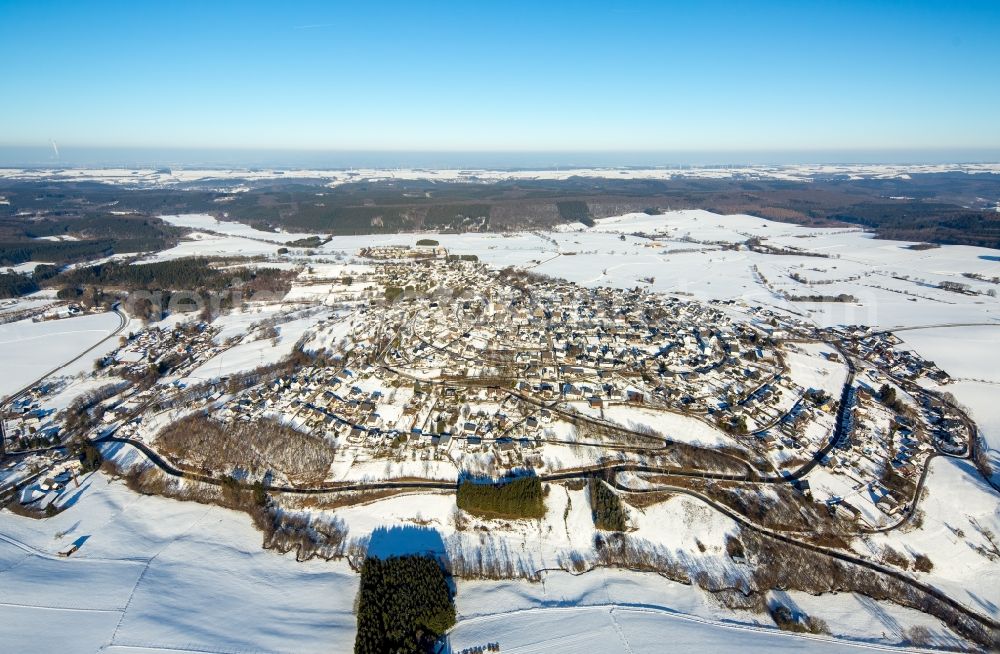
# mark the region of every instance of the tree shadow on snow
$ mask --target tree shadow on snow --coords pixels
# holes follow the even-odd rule
[[[479,484],[492,484],[494,485],[507,483],[516,479],[523,477],[533,477],[537,475],[533,468],[512,468],[499,477],[481,473],[477,473],[466,470],[460,471],[458,475],[458,486],[465,482],[469,482]]]
[[[391,526],[381,526],[372,531],[368,538],[367,549],[367,555],[383,559],[395,556],[414,555],[428,555],[437,558],[443,562],[447,555],[445,544],[441,534],[435,529],[417,525],[393,525]]]
[[[88,478],[80,487],[73,489],[71,494],[63,501],[59,503],[59,508],[63,510],[68,509],[76,505],[80,498],[90,486],[90,482]]]

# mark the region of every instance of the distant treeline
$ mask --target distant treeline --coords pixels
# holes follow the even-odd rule
[[[0,265],[15,265],[33,260],[57,264],[63,264],[99,258],[116,253],[128,253],[161,250],[174,245],[181,231],[157,218],[96,214],[77,217],[52,217],[31,221],[8,219],[0,221]],[[74,240],[48,240],[43,237],[70,237]]]
[[[79,302],[86,308],[98,306],[108,307],[125,299],[125,308],[131,315],[146,320],[159,320],[169,311],[203,311],[203,320],[211,320],[218,312],[232,310],[240,299],[251,299],[263,292],[281,296],[287,293],[294,272],[270,268],[230,267],[222,269],[215,266],[218,262],[202,258],[188,258],[146,264],[111,262],[69,270],[45,282],[46,286],[58,288],[58,299]]]
[[[255,289],[281,290],[287,286],[285,271],[273,268],[255,268],[239,267],[220,269],[213,265],[211,259],[195,257],[141,264],[117,262],[109,262],[92,266],[81,267],[64,273],[52,280],[53,284],[65,287],[104,286],[121,287],[131,289],[197,289],[220,290],[239,283],[246,284],[253,282]]]
[[[852,207],[850,211],[832,215],[831,218],[872,228],[880,238],[886,239],[932,243],[971,245],[994,248],[1000,248],[1000,216],[994,213],[963,211],[951,205],[909,203],[899,207],[888,207],[884,205],[866,204]]]
[[[535,476],[526,476],[507,481],[492,483],[478,483],[468,480],[461,482],[457,492],[457,504],[460,509],[484,516],[517,519],[521,518],[534,519],[542,517],[545,513],[544,496],[540,479]]]
[[[100,258],[114,253],[115,242],[109,238],[98,240],[60,241],[39,240],[16,242],[0,242],[0,266],[12,266],[31,261],[41,261],[55,263],[68,263],[83,260]]]
[[[362,565],[357,614],[357,632],[354,650],[355,654],[421,654],[432,651],[437,639],[456,623],[455,609],[445,572],[435,558],[413,555],[381,559],[369,556]]]
[[[38,264],[31,275],[27,275],[16,273],[0,273],[0,299],[4,299],[18,297],[38,291],[41,283],[57,275],[59,271],[59,267],[43,264]]]
[[[319,236],[311,236],[296,240],[287,242],[284,244],[289,247],[314,248],[320,247],[325,241]]]
[[[784,180],[704,179],[677,177],[666,180],[618,178],[609,172],[609,178],[572,177],[558,180],[528,179],[469,184],[476,176],[457,182],[422,180],[358,180],[330,188],[321,180],[276,180],[236,195],[213,190],[214,182],[206,181],[203,188],[126,189],[114,184],[0,180],[0,191],[11,204],[0,205],[0,243],[21,252],[0,252],[0,265],[35,260],[63,263],[92,257],[91,250],[126,252],[160,249],[156,244],[173,240],[178,230],[150,216],[166,214],[227,211],[249,225],[272,231],[280,228],[324,234],[393,233],[431,228],[447,232],[465,229],[498,231],[543,229],[569,221],[587,221],[631,212],[699,208],[725,214],[746,213],[776,220],[819,226],[848,223],[867,226],[882,237],[914,241],[972,244],[1000,248],[1000,220],[994,212],[979,212],[986,198],[1000,197],[1000,176],[958,173],[914,174],[904,179],[850,179],[843,175],[820,176],[807,183]],[[33,237],[64,234],[81,239],[77,244],[30,242]],[[135,212],[141,215],[111,215],[111,207],[117,212]],[[40,256],[24,253],[27,246]]]

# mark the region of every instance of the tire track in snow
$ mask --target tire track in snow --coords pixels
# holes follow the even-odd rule
[[[561,612],[572,613],[595,609],[614,608],[624,612],[652,614],[668,619],[676,619],[722,629],[757,633],[783,639],[793,639],[831,643],[857,649],[900,653],[901,649],[898,645],[874,643],[830,636],[784,631],[771,627],[715,620],[681,612],[671,608],[645,604],[613,603],[608,604],[599,603],[571,606],[537,606],[469,617],[458,621],[452,631],[464,625],[473,624],[499,618],[512,618],[517,616],[543,612]],[[519,654],[541,650],[517,648],[513,650]]]
[[[113,646],[136,591],[149,569],[151,563],[164,551],[173,544],[187,535],[213,508],[211,505],[182,532],[178,536],[167,543],[151,557],[146,561],[143,569],[138,576],[130,592],[115,628],[108,642],[107,647]]]
[[[631,648],[627,637],[623,629],[617,619],[615,613],[617,606],[612,606],[608,612],[612,625],[623,644],[623,651],[627,654],[634,654]]]

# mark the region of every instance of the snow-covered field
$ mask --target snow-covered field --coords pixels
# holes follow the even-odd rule
[[[630,428],[648,427],[672,441],[712,447],[724,446],[739,447],[737,442],[720,430],[694,417],[671,412],[640,408],[624,405],[608,406],[603,411],[603,415],[606,420]],[[583,413],[599,415],[600,411],[591,410],[581,403],[576,409]]]
[[[84,479],[79,489],[68,489],[67,510],[44,522],[6,514],[0,526],[0,582],[5,592],[0,607],[5,651],[113,652],[154,651],[246,652],[348,652],[353,648],[354,628],[353,604],[359,580],[344,561],[303,562],[259,548],[260,538],[245,515],[214,507],[135,494],[97,473]],[[925,625],[940,645],[958,642],[937,621],[922,614],[848,594],[819,598],[795,594],[781,599],[787,605],[797,605],[827,620],[832,632],[858,642],[791,635],[777,631],[765,616],[724,610],[705,593],[652,574],[600,569],[577,576],[564,572],[543,573],[542,581],[459,581],[456,598],[459,621],[449,638],[452,651],[499,640],[505,652],[578,652],[582,646],[594,652],[661,652],[666,642],[698,651],[719,651],[737,641],[751,651],[798,650],[841,652],[899,640],[905,628]],[[342,512],[352,532],[360,535],[385,525],[435,517],[427,495],[415,495]],[[699,534],[711,547],[710,532],[725,534],[727,519],[718,518],[699,528]],[[691,547],[694,534],[662,534],[668,547]],[[57,555],[75,544],[80,549],[67,559]],[[665,515],[648,518],[663,529]]]
[[[960,404],[968,408],[990,449],[989,456],[992,463],[995,481],[1000,479],[1000,371],[1000,324],[987,326],[967,326],[914,330],[899,333],[905,344],[927,359],[932,360],[950,374],[954,381],[943,386],[930,384],[935,390],[951,393]]]
[[[907,248],[907,243],[879,240],[857,229],[814,229],[742,215],[724,216],[694,209],[655,216],[632,214],[597,221],[597,226],[553,234],[561,254],[532,270],[585,284],[624,287],[640,285],[656,291],[690,294],[699,299],[735,299],[751,304],[772,305],[806,317],[819,325],[858,324],[892,327],[953,322],[990,322],[1000,320],[1000,303],[984,293],[993,285],[967,278],[961,273],[973,273],[989,277],[1000,276],[1000,262],[992,249],[950,245],[918,252]],[[768,247],[803,251],[803,255],[773,255],[746,250],[720,250],[718,244],[740,244],[752,237],[761,238]],[[852,294],[859,301],[829,304],[788,300],[781,293],[793,296]],[[947,281],[967,284],[984,295],[969,296],[940,289],[936,285]],[[633,237],[635,233],[657,236],[655,240]],[[792,273],[812,283],[793,281]]]
[[[738,622],[730,619],[720,620],[707,598],[688,587],[646,574],[599,570],[575,579],[567,573],[549,573],[541,587],[520,583],[490,591],[487,584],[459,584],[460,596],[473,586],[483,595],[476,600],[492,599],[477,616],[460,613],[458,623],[449,638],[454,650],[496,641],[502,642],[502,651],[523,654],[539,652],[569,653],[580,652],[724,652],[738,645],[740,651],[762,654],[775,651],[858,652],[881,648],[868,642],[852,642],[824,637],[776,632],[772,627]],[[887,607],[859,596],[843,595],[830,602],[831,597],[818,599],[815,614],[838,618],[829,620],[847,635],[866,640],[873,633],[901,634],[905,624],[924,624],[916,612],[896,607]],[[810,612],[814,608],[797,595],[793,603]]]
[[[944,246],[928,250],[910,250],[904,242],[878,240],[858,229],[815,229],[742,215],[725,216],[699,210],[684,210],[657,216],[634,214],[599,220],[594,227],[567,226],[547,234],[432,234],[452,254],[476,254],[483,262],[496,267],[515,266],[591,286],[644,287],[652,291],[683,294],[704,300],[735,300],[744,304],[777,307],[822,325],[859,324],[887,327],[918,326],[945,323],[1000,322],[1000,300],[985,294],[996,285],[964,276],[963,272],[989,278],[1000,276],[1000,263],[994,250],[965,246]],[[164,216],[171,223],[214,232],[197,232],[176,247],[153,256],[156,260],[201,254],[245,256],[274,254],[280,243],[310,235],[262,232],[236,222],[222,221],[204,215]],[[428,234],[394,234],[377,236],[336,236],[306,257],[306,250],[294,250],[286,258],[303,263],[328,259],[350,260],[361,248],[373,245],[411,245]],[[753,236],[761,239],[769,247],[800,251],[804,254],[774,255],[741,249],[721,249],[720,245],[737,246]],[[841,294],[853,296],[857,302],[810,302],[785,298]],[[943,282],[967,284],[977,295],[957,293],[937,287]]]
[[[3,373],[0,377],[0,397],[15,392],[55,368],[68,362],[112,333],[121,322],[115,313],[104,313],[36,323],[28,320],[0,325],[0,358],[3,362]],[[84,371],[91,367],[98,354],[95,350],[92,357],[86,356],[78,362]],[[70,374],[78,371],[76,364]]]
[[[316,322],[327,314],[311,315],[286,322],[277,326],[278,335],[277,339],[260,339],[239,344],[206,361],[197,368],[186,375],[188,381],[194,380],[203,381],[227,376],[237,372],[275,363],[288,356],[297,342]],[[239,320],[240,314],[235,314],[220,321],[223,325],[228,325],[230,317],[237,318],[234,332],[247,327],[245,320]],[[260,314],[248,314],[253,317]],[[217,339],[222,341],[223,335]]]
[[[104,477],[94,474],[73,491],[73,506],[56,517],[42,522],[5,514],[0,525],[0,584],[5,589],[0,611],[5,652],[97,652],[112,644],[119,651],[149,650],[310,652],[349,651],[353,648],[354,620],[352,607],[359,579],[345,563],[296,562],[293,556],[282,556],[260,549],[260,537],[245,516],[221,509],[134,494],[119,483],[108,483]],[[67,560],[57,554],[77,543],[81,549]]]

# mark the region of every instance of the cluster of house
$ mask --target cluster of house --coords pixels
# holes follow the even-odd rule
[[[428,261],[424,264],[377,263],[369,277],[377,289],[401,289],[393,298],[374,290],[367,298],[379,306],[360,308],[338,355],[352,362],[351,367],[309,367],[230,396],[216,394],[213,414],[224,421],[276,418],[375,456],[403,457],[416,451],[421,459],[453,459],[488,452],[507,465],[523,465],[537,455],[561,419],[544,405],[554,402],[592,412],[617,404],[693,414],[729,429],[757,430],[778,422],[800,404],[805,392],[788,377],[770,322],[733,323],[720,308],[632,290],[588,289],[564,282],[533,280],[528,291],[479,264]],[[770,446],[770,432],[760,442]]]
[[[453,378],[498,377],[542,399],[584,400],[657,404],[705,413],[737,405],[725,401],[726,395],[744,405],[745,395],[767,402],[776,391],[761,383],[778,375],[782,367],[766,331],[751,324],[732,323],[719,308],[631,289],[586,288],[567,282],[532,280],[529,294],[480,265],[381,267],[384,285],[415,290],[385,309],[382,320],[397,327],[398,340],[386,352],[386,362],[416,373],[445,369]]]
[[[80,488],[81,463],[75,459],[65,460],[56,453],[49,451],[22,457],[8,470],[2,476],[4,482],[10,482],[10,488],[19,489],[17,498],[20,504],[38,509],[44,509],[51,505],[54,509],[67,488]]]
[[[860,393],[853,408],[854,418],[850,447],[836,449],[823,461],[823,465],[831,472],[847,480],[852,492],[830,498],[826,503],[846,518],[862,521],[871,527],[884,526],[886,520],[897,516],[912,499],[909,495],[926,459],[935,449],[930,443],[920,437],[914,421],[884,405],[870,393]],[[905,488],[890,480],[894,474],[906,480]]]
[[[385,368],[368,364],[357,367],[309,366],[232,395],[224,395],[221,390],[206,399],[214,405],[213,416],[224,422],[275,419],[348,447],[363,451],[367,457],[405,458],[416,454],[420,459],[457,460],[466,453],[491,452],[500,460],[512,466],[524,463],[524,457],[540,447],[541,428],[552,421],[552,412],[527,408],[520,399],[494,387],[470,390],[465,387],[422,383]],[[525,408],[539,415],[525,415]]]
[[[689,415],[722,429],[763,454],[776,463],[815,452],[836,428],[838,398],[803,386],[793,378],[785,359],[797,340],[836,339],[874,367],[907,381],[925,375],[938,379],[945,373],[913,354],[894,350],[894,336],[850,327],[821,334],[806,322],[759,307],[739,307],[751,320],[734,321],[732,300],[707,304],[635,289],[594,288],[438,257],[437,245],[414,249],[394,246],[366,248],[364,254],[373,260],[346,333],[324,365],[308,365],[245,388],[210,385],[190,403],[224,422],[277,419],[368,457],[454,461],[487,455],[506,466],[528,465],[539,459],[546,442],[560,442],[575,416],[601,420],[609,407],[624,406]],[[855,410],[851,441],[823,461],[826,469],[870,485],[887,466],[910,477],[929,446],[918,436],[936,430],[949,434],[958,418],[933,401],[920,415],[920,429],[866,407]],[[203,323],[172,329],[150,327],[132,335],[105,361],[114,373],[131,380],[142,376],[153,366],[178,376],[225,349],[216,329]],[[105,401],[104,421],[124,421],[163,389],[138,386]],[[16,404],[23,434],[44,410],[30,394]],[[883,508],[895,500],[892,491],[880,494]],[[135,424],[122,424],[123,433],[137,432]]]
[[[125,377],[141,377],[150,366],[169,366],[170,371],[175,374],[182,372],[187,367],[214,356],[222,347],[213,341],[216,331],[202,322],[184,330],[151,326],[140,331],[131,333],[117,350],[106,357],[104,364],[117,366],[120,374]]]
[[[903,341],[890,332],[871,332],[869,328],[855,327],[835,330],[850,336],[847,347],[856,355],[893,377],[914,381],[924,376],[942,384],[949,382],[951,378],[934,363],[926,360],[911,350],[901,350],[896,347]]]
[[[2,434],[4,438],[4,447],[7,451],[38,449],[57,443],[61,428],[50,419],[55,410],[44,406],[45,399],[56,391],[54,383],[40,383],[9,404],[4,415],[0,417],[3,422]]]
[[[357,253],[361,257],[376,260],[397,260],[411,258],[443,258],[447,256],[447,250],[439,245],[436,241],[430,240],[425,244],[419,242],[413,247],[406,245],[390,245],[372,246],[363,248]]]
[[[84,311],[79,305],[71,303],[69,304],[61,304],[51,308],[32,318],[36,322],[51,320],[62,319],[83,315]],[[100,308],[95,308],[95,311],[104,311]]]
[[[845,347],[853,354],[879,370],[887,380],[906,385],[908,391],[915,391],[920,406],[918,418],[924,432],[932,438],[937,447],[949,453],[960,454],[965,451],[970,437],[969,427],[952,407],[942,402],[934,395],[924,392],[914,383],[923,378],[927,378],[941,385],[951,382],[950,376],[933,362],[925,360],[912,350],[895,349],[902,341],[890,332],[871,332],[865,328],[855,327],[844,329],[854,337],[845,342]]]

